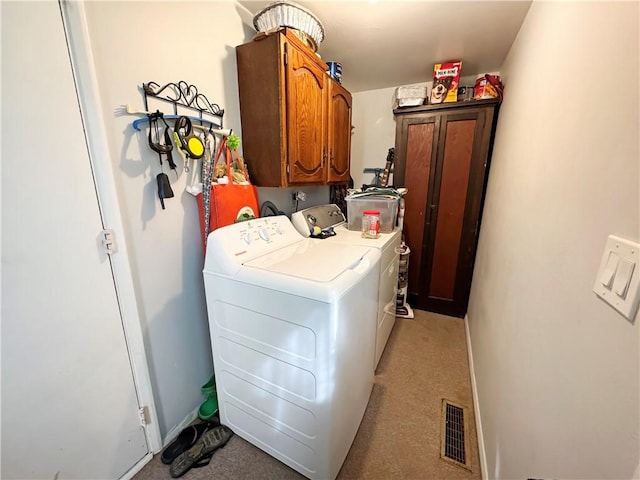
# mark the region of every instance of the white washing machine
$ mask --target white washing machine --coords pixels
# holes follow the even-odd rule
[[[360,231],[348,230],[344,215],[336,204],[327,204],[308,208],[292,214],[292,223],[302,235],[309,236],[314,226],[318,226],[322,230],[332,228],[336,235],[315,240],[323,245],[328,245],[334,243],[365,246],[378,249],[381,254],[381,261],[377,268],[379,277],[376,322],[376,345],[374,359],[374,370],[378,364],[396,320],[395,312],[398,281],[398,269],[401,238],[401,228],[395,228],[391,233],[381,233],[378,239],[363,238]]]
[[[335,479],[353,441],[367,405],[372,388],[374,372],[371,363],[375,347],[379,250],[358,245],[322,245],[299,234],[286,216],[260,218],[220,228],[209,234],[204,270],[204,279],[221,422],[245,439],[311,479]]]

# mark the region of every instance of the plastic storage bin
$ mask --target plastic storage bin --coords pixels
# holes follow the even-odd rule
[[[398,107],[423,105],[426,101],[427,95],[427,85],[412,85],[410,86],[402,86],[397,88],[395,94]]]
[[[380,211],[380,220],[379,233],[391,233],[395,227],[398,209],[398,199],[381,196],[371,196],[350,197],[346,197],[347,207],[347,227],[349,230],[362,231],[362,224],[363,212],[369,210],[376,210]]]

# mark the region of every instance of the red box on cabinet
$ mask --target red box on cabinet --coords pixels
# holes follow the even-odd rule
[[[458,61],[438,64],[434,65],[434,69],[433,82],[430,99],[430,103],[435,104],[449,102],[456,102],[462,62]]]

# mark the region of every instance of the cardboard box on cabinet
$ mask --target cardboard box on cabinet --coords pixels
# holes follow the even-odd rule
[[[442,63],[434,65],[433,83],[431,91],[430,102],[432,104],[448,103],[457,101],[457,95],[460,78],[462,62],[460,61]]]

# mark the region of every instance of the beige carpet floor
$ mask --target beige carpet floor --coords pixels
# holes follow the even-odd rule
[[[435,479],[481,479],[465,333],[464,320],[416,310],[414,319],[397,319],[396,323],[377,369],[371,398],[356,437],[338,476],[338,480],[357,479],[369,480],[406,479],[426,480]],[[224,480],[285,480],[306,478],[236,435],[222,449],[217,451],[207,467],[191,470],[183,477],[187,480],[217,479]],[[467,424],[469,470],[440,459],[443,398],[464,408]],[[158,480],[170,478],[168,466],[161,463],[159,454],[136,475],[133,480]]]

